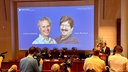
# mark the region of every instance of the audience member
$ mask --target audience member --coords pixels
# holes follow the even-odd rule
[[[96,72],[101,72],[106,71],[106,67],[105,62],[101,59],[99,58],[100,48],[97,47],[93,49],[92,56],[88,58],[85,59],[83,68],[85,72],[89,70],[92,70]]]
[[[116,45],[113,50],[113,55],[115,55],[115,53]]]
[[[53,59],[58,59],[59,57],[59,52],[57,48],[53,48],[53,51],[51,53],[53,57]]]
[[[126,66],[126,71],[128,72],[128,60]]]
[[[74,28],[74,22],[72,18],[68,16],[62,16],[60,20],[60,26],[61,36],[60,36],[56,38],[56,42],[59,44],[78,44],[79,43],[77,39],[78,38],[75,38],[72,34],[72,32]]]
[[[66,57],[63,64],[64,68],[64,72],[71,72],[71,68],[73,63],[73,60],[71,56],[70,55],[66,55],[68,56]]]
[[[3,72],[17,72],[17,65],[13,65],[7,70]]]
[[[77,59],[78,57],[77,48],[76,47],[72,47],[72,51],[71,56],[72,54],[73,59]]]
[[[64,59],[64,54],[63,50],[59,50],[59,59]]]
[[[33,44],[56,44],[56,41],[52,38],[48,35],[50,35],[51,27],[51,22],[49,18],[48,17],[44,17],[40,19],[38,23],[39,30],[40,32],[39,37],[35,39],[32,43]]]
[[[55,63],[56,64],[53,64],[51,68],[51,72],[61,72],[60,67],[60,65]]]
[[[52,59],[54,57],[51,55],[51,51],[49,49],[44,56],[45,59]]]
[[[43,61],[41,58],[39,62],[40,63],[38,67],[38,63],[37,60],[33,58],[34,54],[35,54],[36,48],[32,46],[33,47],[30,47],[28,52],[28,56],[21,59],[20,62],[20,72],[38,72],[42,71],[42,67]]]
[[[51,72],[60,72],[64,70],[61,70],[61,66],[59,64],[55,63],[56,64],[53,64],[51,68]],[[69,67],[68,66],[67,71],[63,71],[66,72],[71,72],[71,68]]]
[[[44,55],[47,53],[48,49],[47,47],[44,47],[41,52],[42,52],[43,56]]]
[[[128,71],[126,71],[127,58],[122,56],[121,55],[121,54],[123,50],[123,49],[120,45],[116,45],[118,46],[115,46],[115,55],[109,56],[108,61],[108,63],[110,67],[110,72],[128,72]]]
[[[2,64],[1,66],[3,59],[2,55],[1,57],[0,55],[0,72],[2,72],[1,68]]]

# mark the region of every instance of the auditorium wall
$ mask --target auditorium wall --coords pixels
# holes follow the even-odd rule
[[[19,43],[15,43],[18,38],[17,37],[14,32],[15,32],[14,26],[14,22],[15,24],[16,22],[13,17],[17,15],[13,14],[15,6],[15,2],[20,1],[18,2],[27,1],[41,1],[39,0],[0,0],[0,53],[7,51],[9,53],[5,54],[5,60],[3,61],[8,61],[19,56],[23,56],[25,51],[19,51],[16,45],[17,44]],[[98,33],[96,34],[99,36],[94,38],[100,38],[106,41],[108,45],[112,50],[113,48],[116,44],[116,22],[117,18],[120,18],[120,0],[94,0],[96,1],[92,0],[87,0],[85,1],[90,1],[95,2],[95,7],[96,5],[97,10],[95,14],[95,24],[97,24],[98,28]],[[55,1],[53,0],[43,0],[46,1]],[[73,1],[75,0],[70,0]],[[58,0],[60,1],[62,0]],[[106,2],[103,2],[104,1]]]

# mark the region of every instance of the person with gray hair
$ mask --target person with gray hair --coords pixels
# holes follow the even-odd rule
[[[38,23],[39,30],[40,32],[39,37],[35,39],[32,43],[33,44],[56,44],[56,41],[52,38],[49,36],[51,29],[51,22],[49,18],[48,17],[44,17],[40,19]]]

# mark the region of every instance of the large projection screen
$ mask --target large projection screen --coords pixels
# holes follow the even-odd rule
[[[18,40],[17,38],[18,48],[20,50],[29,50],[27,49],[31,46],[33,46],[41,48],[47,47],[51,50],[55,47],[59,49],[67,47],[69,51],[72,47],[76,47],[79,50],[91,50],[94,46],[95,39],[94,41],[95,33],[94,18],[94,4],[92,3],[88,3],[85,1],[57,1],[55,2],[21,2],[17,3],[17,32]],[[50,37],[53,37],[51,38],[55,39],[61,35],[60,28],[60,18],[63,16],[69,16],[73,19],[74,23],[74,28],[72,34],[74,37],[78,39],[79,43],[77,44],[42,44],[32,44],[32,43],[39,35],[39,29],[37,23],[38,25],[38,20],[44,16],[50,18],[51,22],[51,26]]]

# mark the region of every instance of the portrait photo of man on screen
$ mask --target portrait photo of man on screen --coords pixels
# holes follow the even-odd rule
[[[60,20],[60,28],[61,36],[60,36],[55,39],[58,45],[59,44],[78,44],[79,43],[77,39],[78,38],[75,38],[72,34],[72,33],[74,26],[74,22],[72,18],[68,16],[62,16]]]
[[[56,41],[52,38],[49,36],[51,29],[51,22],[49,18],[48,17],[44,17],[40,19],[38,23],[39,30],[40,32],[39,37],[35,39],[32,43],[33,44],[56,44]]]

